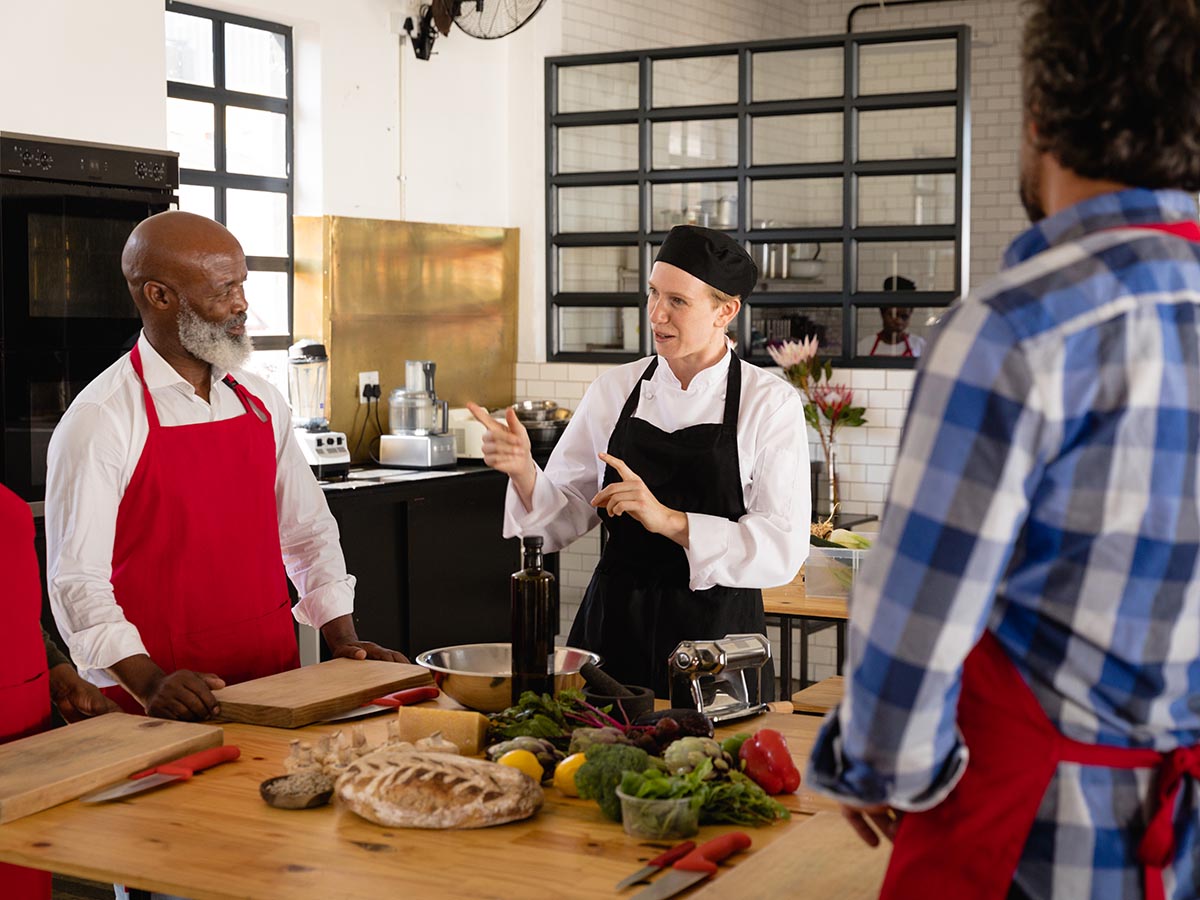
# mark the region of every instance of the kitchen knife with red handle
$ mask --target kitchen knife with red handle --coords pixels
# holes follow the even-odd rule
[[[693,850],[673,864],[672,869],[649,887],[631,896],[633,900],[664,900],[717,873],[719,862],[749,847],[752,840],[743,832],[729,832],[709,841]]]
[[[691,841],[686,841],[652,859],[643,867],[616,884],[615,889],[621,890],[636,883],[647,879],[659,871],[666,868],[692,851],[695,847],[695,843]]]
[[[237,759],[240,755],[240,749],[235,745],[227,745],[198,752],[134,774],[122,781],[80,798],[83,803],[95,803],[107,801],[153,789],[170,782],[190,780],[195,773],[219,764]]]
[[[338,721],[362,717],[404,706],[436,699],[440,692],[436,686],[429,685],[420,687],[404,689],[370,701],[365,705],[353,709],[344,713],[330,717],[324,721]]]

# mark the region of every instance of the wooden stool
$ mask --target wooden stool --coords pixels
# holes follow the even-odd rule
[[[797,692],[792,695],[792,704],[796,713],[823,715],[835,706],[841,701],[844,691],[844,677],[839,675],[827,678]]]

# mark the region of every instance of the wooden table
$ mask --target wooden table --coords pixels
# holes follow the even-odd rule
[[[807,686],[808,655],[808,620],[833,621],[837,630],[836,672],[841,676],[845,653],[845,632],[848,609],[846,598],[807,596],[802,570],[790,584],[763,590],[764,612],[769,616],[777,616],[780,621],[780,656],[781,700],[791,697],[792,624],[795,619],[799,621],[801,638],[800,649],[801,687]]]
[[[432,831],[379,827],[336,805],[311,810],[287,811],[270,808],[258,797],[259,782],[280,773],[290,740],[336,730],[336,725],[318,725],[294,731],[227,723],[225,740],[242,748],[242,759],[201,773],[193,783],[173,785],[125,800],[86,807],[76,801],[0,826],[0,860],[86,878],[196,898],[340,898],[408,896],[427,898],[614,898],[613,885],[660,851],[658,847],[625,835],[619,825],[604,818],[594,802],[568,798],[548,786],[544,808],[526,822],[470,831]],[[772,726],[784,733],[802,770],[821,721],[813,717],[770,713],[721,730],[724,734]],[[748,831],[754,846],[734,861],[747,861],[817,812],[836,805],[804,788],[798,794],[781,798],[793,813],[792,821]],[[369,740],[382,741],[387,715],[365,720]],[[730,828],[705,826],[696,840],[704,841]],[[847,825],[837,840],[852,848],[858,839]]]
[[[842,676],[832,676],[807,687],[793,694],[791,700],[795,712],[800,713],[823,715],[839,703],[844,695],[844,681]]]

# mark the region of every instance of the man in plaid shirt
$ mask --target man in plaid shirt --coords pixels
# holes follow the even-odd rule
[[[879,538],[853,590],[846,699],[824,724],[813,752],[807,782],[843,801],[845,815],[868,843],[878,843],[873,825],[895,841],[883,897],[1179,898],[1200,896],[1200,805],[1193,780],[1200,774],[1200,346],[1200,238],[1193,197],[1200,188],[1200,17],[1195,0],[1035,0],[1024,38],[1025,129],[1020,194],[1034,226],[1011,243],[1001,274],[951,308],[920,365]]]

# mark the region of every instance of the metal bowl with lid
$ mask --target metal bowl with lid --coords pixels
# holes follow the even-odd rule
[[[451,646],[427,651],[417,656],[416,663],[431,670],[440,689],[463,705],[480,712],[498,712],[511,705],[511,643],[482,643]],[[572,647],[556,647],[555,652],[555,691],[583,687],[584,681],[580,670],[587,661],[599,666],[602,660],[598,654]]]

